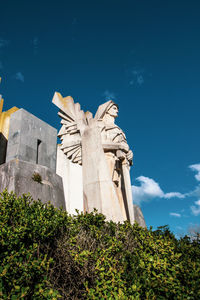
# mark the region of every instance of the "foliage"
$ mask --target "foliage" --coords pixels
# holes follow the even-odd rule
[[[42,178],[40,174],[36,172],[34,172],[32,178],[33,180],[41,184],[42,184]]]
[[[22,197],[17,198],[15,194],[4,191],[0,199],[0,259],[1,263],[0,270],[0,290],[1,292],[0,299],[28,299],[32,298],[37,299],[56,299],[58,293],[49,287],[47,274],[53,263],[53,259],[50,254],[54,247],[55,237],[59,237],[61,228],[67,225],[67,218],[66,214],[50,205],[46,207],[39,201],[32,201],[31,197],[27,195]]]
[[[178,241],[166,226],[159,228],[155,231],[142,228],[136,224],[132,225],[127,222],[123,224],[117,224],[111,221],[107,222],[104,216],[95,212],[88,214],[79,213],[75,216],[69,216],[66,212],[57,209],[49,204],[45,205],[38,201],[34,201],[27,195],[17,198],[15,194],[5,191],[0,198],[0,259],[1,263],[0,272],[0,288],[1,292],[0,299],[121,299],[200,299],[200,245],[199,240],[193,240],[186,236]]]

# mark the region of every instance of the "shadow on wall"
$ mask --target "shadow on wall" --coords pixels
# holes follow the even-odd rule
[[[0,165],[4,163],[5,163],[6,159],[6,154],[7,144],[7,140],[4,135],[0,132]]]

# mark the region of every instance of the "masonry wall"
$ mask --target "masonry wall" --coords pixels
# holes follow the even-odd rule
[[[39,119],[25,110],[21,109],[11,115],[10,123],[10,127],[7,147],[6,162],[8,162],[16,158],[22,161],[25,161],[48,167],[55,171],[56,171],[56,158],[57,136],[57,130],[48,124]]]
[[[6,187],[9,192],[13,191],[19,196],[25,193],[30,193],[34,200],[40,199],[44,203],[50,202],[56,207],[63,207],[65,210],[65,203],[63,187],[62,178],[58,175],[51,169],[44,166],[33,164],[29,162],[22,161],[15,159],[0,166],[0,192],[2,192]],[[40,183],[34,180],[34,174],[38,173],[41,177],[41,181]]]
[[[6,188],[9,192],[14,191],[18,196],[24,193],[30,193],[34,200],[40,199],[43,203],[50,202],[56,207],[61,207],[66,208],[64,195],[62,178],[56,174],[57,133],[57,130],[23,109],[21,109],[14,112],[10,117],[8,142],[1,137],[1,145],[3,145],[7,142],[6,163],[5,160],[5,151],[2,151],[1,156],[2,156],[0,168],[0,192]],[[35,172],[41,176],[41,182],[37,182],[34,178]]]

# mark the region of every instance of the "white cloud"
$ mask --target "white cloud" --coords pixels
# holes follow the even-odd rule
[[[199,207],[195,206],[191,206],[191,210],[193,215],[196,216],[200,215],[200,205]]]
[[[200,181],[200,164],[192,164],[194,165],[190,165],[189,168],[192,170],[197,172],[197,174],[195,176],[196,180],[199,181]]]
[[[144,77],[141,75],[140,74],[137,78],[137,82],[139,86],[140,85],[141,86],[144,82]]]
[[[139,204],[143,202],[148,202],[156,198],[165,199],[178,198],[182,199],[183,198],[187,198],[191,197],[196,198],[196,200],[193,205],[190,206],[191,213],[195,216],[199,216],[200,214],[200,184],[197,184],[193,190],[188,192],[184,194],[182,194],[179,192],[173,192],[165,193],[161,188],[158,182],[157,182],[151,178],[143,176],[141,176],[135,179],[141,184],[139,186],[133,185],[132,188],[133,197],[133,201],[135,204]],[[189,168],[193,171],[198,172],[195,176],[196,180],[200,183],[200,164],[194,164],[189,166]],[[171,212],[170,215],[176,217],[181,217],[181,213],[177,213]]]
[[[39,37],[34,37],[33,41],[32,42],[34,46],[38,46],[39,39],[37,38]]]
[[[24,82],[24,76],[21,72],[17,72],[14,76],[15,79],[20,81],[23,82]]]
[[[188,193],[187,192],[187,196],[199,198],[200,196],[200,184],[196,186],[195,189]]]
[[[200,199],[196,201],[195,200],[195,204],[199,206],[200,206]]]
[[[37,36],[35,37],[31,40],[31,42],[33,45],[34,50],[34,54],[37,54],[38,52],[39,39]]]
[[[8,45],[9,43],[9,41],[4,39],[0,38],[0,48],[2,48]]]
[[[105,100],[115,100],[116,99],[116,95],[112,92],[108,91],[110,90],[105,90],[105,92],[101,95],[107,99]]]
[[[200,199],[194,202],[195,205],[190,206],[191,212],[194,216],[196,216],[200,215]],[[192,171],[197,172],[197,175],[196,173],[195,178],[199,183],[200,179],[200,164],[194,164],[189,166],[189,167]],[[198,184],[193,191],[189,192],[187,195],[191,197],[194,197],[199,198],[200,196],[200,184]]]
[[[175,227],[179,230],[183,230],[183,227],[179,226],[177,226]]]
[[[185,198],[185,195],[178,192],[169,192],[171,193],[167,193],[164,195],[165,196],[163,197],[168,199],[176,197],[177,198]]]
[[[172,216],[180,218],[181,216],[181,214],[172,212],[170,212],[170,216]]]
[[[144,82],[144,70],[142,69],[134,69],[133,71],[132,69],[131,75],[132,73],[132,78],[129,83],[130,85],[134,85],[135,84],[141,86]]]
[[[196,216],[200,215],[200,199],[196,201],[195,202],[195,207],[194,205],[190,207],[193,215]]]
[[[164,193],[157,182],[150,178],[143,176],[141,176],[135,179],[140,182],[140,186],[132,186],[133,199],[134,203],[139,204],[142,202],[147,202],[153,199],[154,198],[162,198],[169,199],[173,197],[179,198],[183,198],[186,196],[178,192],[176,192]]]

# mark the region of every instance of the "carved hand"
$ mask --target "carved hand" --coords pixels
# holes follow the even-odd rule
[[[133,159],[133,153],[130,149],[128,153],[127,152],[127,157],[128,161],[132,161]]]

